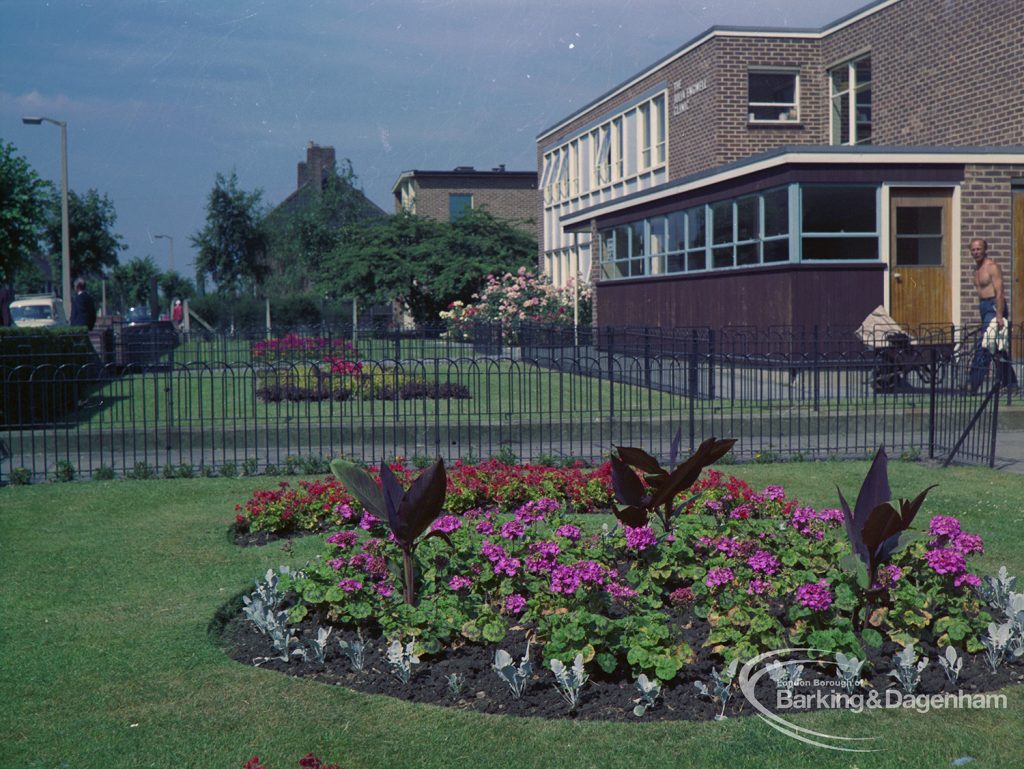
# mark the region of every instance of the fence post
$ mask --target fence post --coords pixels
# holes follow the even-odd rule
[[[652,385],[651,358],[650,343],[650,330],[645,327],[644,338],[644,365],[645,369],[644,386],[649,390]]]
[[[609,423],[610,427],[615,414],[614,368],[614,338],[615,334],[614,327],[609,327],[607,341],[608,345],[607,354],[607,377],[610,385],[609,392],[610,419]]]
[[[929,394],[929,421],[928,454],[928,459],[934,459],[935,449],[936,414],[937,406],[937,385],[936,385],[938,373],[937,369],[938,365],[937,350],[933,347],[929,347],[929,354],[930,383]]]
[[[812,339],[813,349],[812,359],[813,371],[814,405],[813,410],[816,412],[820,411],[820,371],[819,348],[819,328],[816,323],[813,328],[813,335]]]
[[[712,402],[716,398],[715,375],[715,333],[714,329],[709,329],[708,334],[708,397]]]
[[[696,432],[695,425],[695,402],[698,385],[698,331],[694,328],[691,332],[691,347],[689,359],[689,373],[687,391],[689,398],[689,449],[691,453],[696,450],[695,437]]]

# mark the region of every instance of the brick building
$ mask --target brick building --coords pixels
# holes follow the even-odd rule
[[[1024,0],[878,0],[818,30],[713,27],[539,135],[541,266],[560,285],[576,271],[596,284],[596,314],[600,325],[695,326],[857,325],[879,303],[903,325],[973,323],[978,319],[968,244],[974,236],[988,239],[991,256],[1002,266],[1014,322],[1024,321]]]
[[[466,209],[484,208],[496,218],[506,220],[533,236],[537,235],[536,212],[537,176],[536,172],[508,171],[502,165],[489,171],[480,171],[468,166],[458,167],[451,171],[432,171],[414,170],[402,172],[393,187],[395,213],[405,211],[442,221],[454,221]]]

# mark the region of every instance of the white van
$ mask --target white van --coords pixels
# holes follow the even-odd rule
[[[11,316],[15,326],[20,327],[51,327],[68,325],[62,300],[50,295],[38,295],[36,296],[29,296],[15,300],[10,305]]]

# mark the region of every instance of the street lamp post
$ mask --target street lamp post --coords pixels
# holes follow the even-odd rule
[[[173,241],[173,237],[165,234],[156,234],[152,237],[156,239],[164,239],[168,240],[169,246],[168,268],[168,272],[173,272],[174,268]]]
[[[39,125],[45,122],[58,126],[61,131],[61,192],[62,214],[62,298],[66,307],[70,307],[71,295],[70,249],[68,195],[67,146],[67,122],[45,117],[23,117],[22,122],[27,125]]]

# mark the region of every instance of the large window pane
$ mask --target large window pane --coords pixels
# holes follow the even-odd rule
[[[759,199],[754,196],[738,199],[736,205],[737,231],[736,238],[738,242],[758,239],[760,233],[759,216]]]
[[[733,206],[732,201],[722,201],[711,205],[712,221],[713,244],[723,244],[733,242]]]
[[[812,233],[873,233],[877,231],[876,203],[876,187],[837,187],[808,185],[802,188],[803,214],[802,231]]]
[[[787,234],[789,229],[788,200],[788,190],[784,188],[765,193],[763,197],[764,203],[764,236],[769,237]]]
[[[687,245],[687,249],[704,248],[706,244],[706,223],[705,208],[702,206],[690,210],[686,212],[688,226]]]
[[[780,239],[778,240],[766,241],[763,245],[763,261],[766,263],[772,263],[785,262],[789,260],[789,239]]]
[[[692,271],[705,270],[707,267],[707,261],[706,250],[702,249],[699,250],[687,252],[687,270]]]
[[[645,221],[634,222],[629,226],[632,231],[631,235],[629,256],[642,256],[648,253],[648,251],[645,234]]]
[[[736,246],[736,264],[739,266],[746,266],[759,264],[760,260],[759,247],[759,243],[749,243]]]
[[[722,268],[727,268],[733,266],[733,246],[715,247],[712,253],[712,266],[717,269]]]
[[[668,236],[667,234],[667,251],[680,251],[684,250],[686,246],[685,235],[685,213],[680,211],[669,214],[667,218]]]

